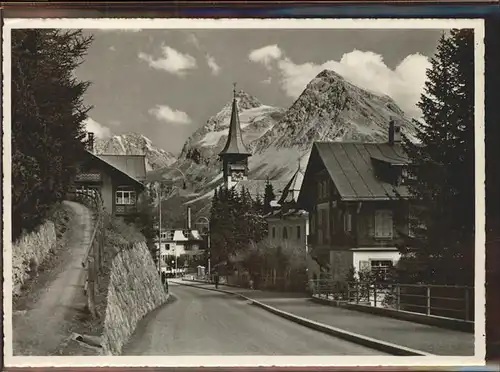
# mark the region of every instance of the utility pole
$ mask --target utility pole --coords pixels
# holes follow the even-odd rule
[[[207,241],[208,259],[208,273],[210,279],[211,277],[211,261],[210,238],[211,233],[210,224],[210,220],[208,220],[208,224]]]
[[[158,185],[157,193],[158,197],[159,213],[159,240],[158,255],[157,259],[158,263],[158,271],[161,276],[161,240],[162,242],[161,236],[162,216],[161,201],[162,203],[161,192],[161,182],[159,182]]]
[[[177,277],[178,271],[178,263],[177,250],[177,246],[176,244],[174,249],[175,259],[175,277]]]

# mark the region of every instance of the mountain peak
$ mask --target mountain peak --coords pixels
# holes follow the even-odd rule
[[[246,92],[242,90],[240,90],[236,92],[236,98],[238,103],[238,107],[240,110],[244,110],[259,107],[263,105],[257,98]],[[231,105],[232,103],[232,98],[226,105]]]
[[[96,154],[119,155],[145,155],[147,160],[147,166],[148,170],[154,169],[167,166],[173,163],[176,159],[174,155],[162,149],[155,147],[150,139],[140,133],[134,132],[130,132],[104,139],[96,139],[94,146],[94,150]]]
[[[341,75],[336,72],[332,70],[326,69],[325,69],[320,72],[320,73],[316,75],[316,78],[321,79],[321,78],[334,79],[345,80]]]

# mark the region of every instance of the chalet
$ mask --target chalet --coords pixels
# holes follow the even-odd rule
[[[309,219],[308,212],[302,209],[298,208],[297,203],[298,198],[303,179],[304,173],[299,167],[282,191],[278,200],[272,204],[273,210],[266,217],[268,225],[268,238],[271,243],[275,245],[288,244],[296,245],[303,249],[305,256],[307,253],[307,237],[309,233]]]
[[[290,244],[299,248],[303,253],[307,263],[307,271],[311,273],[319,272],[319,267],[314,261],[310,259],[308,243],[309,229],[309,213],[298,206],[298,199],[303,181],[304,175],[299,162],[299,167],[282,191],[277,202],[272,203],[273,211],[266,216],[268,227],[268,238],[271,244],[278,246],[285,244]]]
[[[203,252],[202,249],[204,240],[198,230],[186,229],[169,229],[161,232],[161,239],[156,238],[154,244],[156,248],[160,247],[160,259],[162,271],[166,272],[176,264],[172,265],[171,261],[182,257],[185,264],[190,262]],[[179,271],[184,269],[179,267]]]
[[[408,221],[408,204],[406,200],[409,196],[407,184],[412,181],[408,175],[408,159],[401,146],[400,139],[401,126],[392,119],[389,126],[389,141],[384,143],[338,142],[315,142],[312,148],[299,197],[298,204],[309,212],[310,233],[309,240],[312,255],[329,269],[333,280],[345,280],[350,269],[378,271],[382,274],[399,259],[398,244],[402,243],[402,234],[409,234]]]
[[[74,187],[78,190],[93,189],[98,191],[102,199],[105,210],[116,216],[129,217],[134,215],[137,211],[137,202],[139,195],[145,190],[146,170],[145,155],[97,155],[92,152],[93,146],[93,134],[89,132],[89,137],[83,159],[77,166],[77,172],[73,180]]]

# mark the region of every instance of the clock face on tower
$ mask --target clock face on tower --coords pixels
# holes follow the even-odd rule
[[[231,173],[231,177],[232,181],[240,181],[244,179],[244,175],[243,172],[239,171],[234,171]]]

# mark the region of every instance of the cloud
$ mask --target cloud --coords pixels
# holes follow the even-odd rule
[[[166,105],[157,105],[156,107],[149,110],[150,114],[155,116],[158,120],[173,124],[189,124],[192,122],[190,117],[185,112],[173,109]]]
[[[196,36],[195,34],[189,34],[188,37],[187,41],[188,43],[193,45],[194,46],[198,49],[200,49],[200,45],[199,40]]]
[[[271,84],[272,80],[272,77],[268,77],[267,79],[261,81],[261,83],[266,84]]]
[[[109,47],[110,52],[111,51],[116,51],[116,47],[112,45]]]
[[[147,62],[150,67],[157,69],[164,70],[170,73],[180,76],[184,76],[188,70],[197,68],[197,64],[195,58],[188,54],[184,54],[168,46],[161,46],[162,52],[162,57],[156,59],[152,56],[142,52],[139,53],[138,57],[142,60]]]
[[[207,63],[213,75],[218,75],[220,71],[220,67],[216,62],[214,57],[208,54],[206,56]]]
[[[249,57],[250,61],[262,64],[269,68],[272,61],[277,60],[281,58],[283,54],[282,50],[275,43],[274,45],[270,45],[254,50],[249,53]]]
[[[108,138],[112,136],[111,130],[107,127],[99,123],[92,119],[93,118],[88,117],[84,122],[86,132],[92,132],[98,138]]]
[[[279,71],[282,90],[290,97],[297,98],[302,92],[308,83],[319,73],[325,69],[333,70],[355,85],[371,92],[390,96],[407,115],[413,117],[421,117],[421,111],[416,105],[423,90],[426,79],[426,72],[430,65],[429,59],[425,56],[418,54],[410,54],[394,69],[389,68],[385,63],[381,55],[368,51],[354,50],[343,55],[339,61],[330,60],[320,64],[309,62],[301,64],[296,64],[289,58],[276,46],[267,46],[251,53],[250,55],[254,54],[254,62],[262,63],[269,68],[271,61],[276,60],[276,67]]]

